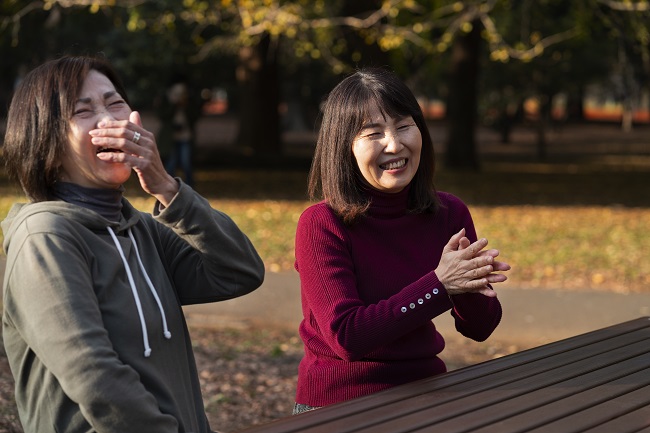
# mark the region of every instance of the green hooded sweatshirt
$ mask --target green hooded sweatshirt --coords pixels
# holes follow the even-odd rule
[[[211,208],[208,202],[183,183],[170,206],[161,210],[158,202],[153,215],[139,212],[124,199],[119,223],[109,221],[94,211],[61,201],[52,201],[15,205],[2,223],[7,264],[4,278],[3,327],[4,344],[16,385],[15,397],[21,421],[26,433],[64,432],[113,432],[120,433],[211,432],[204,409],[192,346],[181,306],[230,299],[252,292],[262,283],[264,271],[263,263],[249,240],[226,215]]]

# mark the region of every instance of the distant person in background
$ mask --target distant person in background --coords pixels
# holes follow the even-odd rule
[[[200,115],[201,105],[192,96],[188,82],[185,76],[180,75],[175,77],[160,102],[159,117],[162,123],[161,128],[158,134],[160,141],[159,145],[165,161],[165,170],[174,177],[178,168],[182,171],[186,184],[194,186],[193,163],[193,153],[195,142],[195,125]]]
[[[19,182],[29,202],[15,204],[2,224],[7,262],[4,280],[2,337],[15,383],[15,399],[24,432],[207,433],[212,432],[205,413],[198,374],[182,305],[220,301],[248,294],[260,286],[264,275],[263,263],[250,241],[227,215],[212,208],[207,201],[181,180],[168,175],[160,158],[154,134],[143,127],[139,113],[131,109],[124,87],[110,65],[102,59],[89,57],[65,57],[43,64],[26,75],[11,101],[3,150],[8,174]],[[156,199],[152,214],[137,211],[124,197],[124,184],[134,172],[142,190]]]
[[[309,180],[310,198],[324,200],[307,208],[299,219],[296,237],[296,268],[300,275],[303,318],[300,327],[305,353],[299,367],[295,414],[370,394],[395,386],[445,372],[445,363],[439,357],[445,344],[433,321],[436,317],[451,312],[458,332],[471,339],[483,341],[494,331],[501,319],[502,309],[491,284],[505,281],[510,266],[497,260],[498,250],[486,249],[487,239],[478,240],[469,210],[460,199],[448,193],[436,192],[433,181],[435,162],[432,142],[421,109],[412,93],[394,74],[382,69],[366,69],[351,75],[333,89],[326,101]]]

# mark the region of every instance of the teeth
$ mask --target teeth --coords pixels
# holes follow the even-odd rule
[[[97,150],[97,153],[108,152],[123,152],[120,150],[114,149],[107,147],[102,147]]]
[[[381,168],[385,170],[389,170],[398,169],[404,167],[406,163],[406,159],[402,159],[397,161],[396,161],[386,164],[380,165]]]

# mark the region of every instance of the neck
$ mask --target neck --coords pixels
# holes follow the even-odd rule
[[[403,215],[407,213],[409,196],[410,185],[399,192],[395,193],[390,193],[379,191],[373,188],[368,188],[366,192],[371,199],[371,204],[367,214],[372,217],[383,218],[389,218]]]
[[[122,200],[124,188],[113,189],[88,188],[73,183],[63,182],[58,182],[54,185],[53,194],[54,198],[94,211],[110,221],[119,221],[122,208]]]

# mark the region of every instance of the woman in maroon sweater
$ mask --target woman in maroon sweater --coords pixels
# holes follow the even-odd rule
[[[460,334],[481,342],[493,332],[501,319],[501,307],[491,284],[504,281],[509,265],[496,260],[498,250],[486,249],[487,239],[477,240],[471,216],[465,204],[453,195],[435,191],[433,180],[435,163],[432,142],[419,105],[411,92],[393,73],[380,69],[366,69],[351,75],[334,88],[327,99],[309,181],[311,198],[322,197],[323,201],[308,208],[299,219],[296,238],[296,268],[300,274],[303,316],[299,331],[306,351],[299,368],[295,413],[351,399],[446,371],[445,364],[438,356],[444,347],[444,340],[431,319],[450,311]]]

